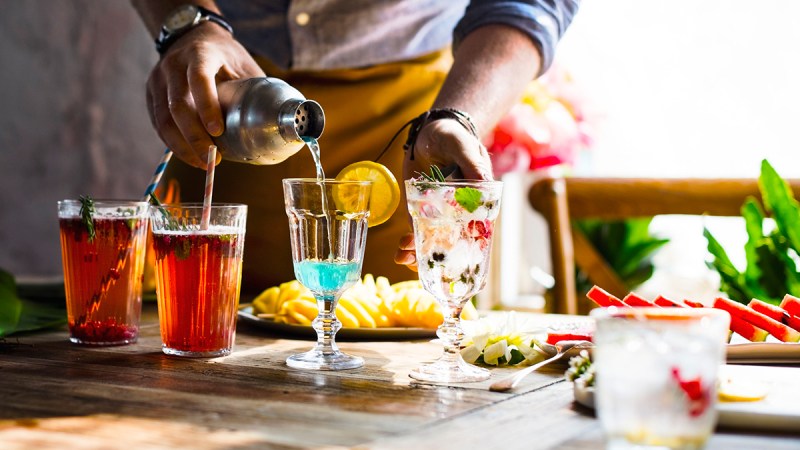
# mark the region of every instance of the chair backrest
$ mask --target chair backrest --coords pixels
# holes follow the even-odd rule
[[[590,280],[615,295],[621,296],[627,294],[627,288],[585,236],[573,227],[571,221],[575,219],[595,218],[609,220],[617,220],[636,217],[649,217],[666,214],[727,216],[739,216],[742,204],[748,196],[760,197],[757,179],[661,179],[639,178],[544,178],[535,182],[529,192],[529,200],[534,209],[542,214],[548,225],[551,258],[555,283],[553,291],[553,304],[548,309],[554,312],[576,314],[589,308],[588,300],[577,298],[575,282],[575,264],[588,275]],[[796,196],[800,197],[800,180],[789,181]]]

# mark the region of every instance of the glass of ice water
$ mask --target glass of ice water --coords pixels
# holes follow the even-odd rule
[[[593,357],[597,373],[596,390],[597,412],[607,436],[608,449],[701,449],[715,426],[717,416],[715,411],[718,368],[724,362],[730,317],[727,312],[709,308],[610,308],[591,311],[597,325]]]

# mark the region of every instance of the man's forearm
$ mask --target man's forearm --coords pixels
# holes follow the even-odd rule
[[[488,133],[514,103],[518,101],[528,83],[534,79],[540,68],[541,58],[536,47],[528,36],[513,27],[502,25],[487,25],[477,29],[464,38],[455,55],[455,61],[441,90],[434,104],[435,108],[451,107],[468,112],[473,118],[480,133]]]
[[[143,21],[150,35],[155,39],[158,35],[165,18],[169,13],[179,6],[188,2],[185,0],[131,0],[131,2]],[[191,3],[205,8],[217,13],[221,13],[214,0],[192,0]]]

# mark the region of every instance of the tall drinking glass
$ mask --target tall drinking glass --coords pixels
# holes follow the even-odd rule
[[[201,227],[204,205],[189,203],[154,207],[150,209],[156,265],[156,286],[163,352],[170,355],[193,357],[211,357],[228,355],[232,351],[240,291],[247,206],[240,204],[211,204],[208,229]]]
[[[286,210],[289,220],[293,262],[296,279],[311,291],[316,299],[318,307],[318,317],[311,323],[317,334],[317,343],[311,351],[287,357],[287,365],[295,368],[325,370],[337,370],[361,367],[364,363],[363,358],[346,354],[340,351],[335,342],[335,334],[342,327],[334,311],[340,295],[360,278],[365,243],[367,235],[371,182],[304,179],[284,179],[283,184]]]
[[[675,449],[688,450],[701,449],[712,432],[716,421],[716,389],[718,368],[724,363],[730,316],[725,311],[709,308],[618,308],[592,310],[591,316],[596,319],[595,346],[593,357],[597,373],[596,398],[598,416],[607,434],[609,449]]]
[[[460,355],[463,332],[460,325],[460,314],[466,302],[484,287],[488,269],[494,225],[499,211],[503,183],[494,181],[465,181],[437,182],[413,179],[405,181],[408,207],[413,223],[419,277],[425,289],[433,295],[441,305],[444,318],[443,324],[438,328],[437,335],[444,343],[444,353],[437,361],[413,370],[409,375],[416,380],[439,382],[459,382],[480,381],[489,378],[489,371],[467,364]]]
[[[77,200],[58,201],[58,211],[70,342],[88,345],[116,345],[133,343],[137,340],[141,308],[142,278],[147,228],[147,203],[134,201],[95,201],[89,224],[82,216],[81,202]]]

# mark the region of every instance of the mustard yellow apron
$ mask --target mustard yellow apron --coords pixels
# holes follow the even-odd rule
[[[309,98],[319,102],[325,111],[326,123],[324,132],[319,140],[323,167],[327,177],[334,177],[345,166],[355,161],[375,159],[394,134],[405,122],[430,108],[451,64],[449,48],[414,60],[356,69],[315,72],[295,72],[278,70],[266,61],[258,60],[267,74],[285,80]],[[287,217],[284,208],[281,179],[291,177],[315,177],[314,166],[309,150],[303,149],[283,163],[272,166],[257,166],[223,161],[215,171],[214,201],[243,203],[248,205],[248,212],[243,269],[243,293],[256,293],[270,286],[294,279]],[[363,271],[378,276],[386,276],[392,282],[416,278],[416,274],[405,267],[394,263],[393,258],[400,237],[410,231],[404,198],[394,216],[383,224],[369,229]],[[180,184],[182,201],[202,201],[205,173],[174,158],[168,169],[165,179],[176,178]],[[405,135],[401,135],[380,161],[394,173],[402,187],[402,164]]]

